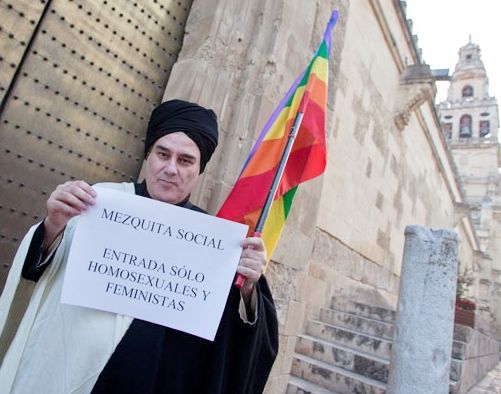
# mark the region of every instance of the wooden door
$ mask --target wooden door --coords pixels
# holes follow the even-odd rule
[[[171,70],[182,44],[184,28],[192,0],[172,1],[147,0],[141,1],[115,0],[0,0],[0,191],[0,288],[2,288],[14,254],[23,235],[30,226],[45,217],[45,201],[56,185],[71,179],[83,179],[90,183],[101,181],[131,181],[136,179],[142,162],[144,134],[151,109],[160,102]]]

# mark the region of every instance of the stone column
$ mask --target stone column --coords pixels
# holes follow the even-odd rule
[[[446,230],[432,230],[419,226],[408,226],[405,231],[405,242],[400,285],[400,290],[392,351],[390,375],[388,385],[388,394],[447,394],[449,390],[449,380],[454,320],[454,309],[457,273],[458,236],[455,232]]]

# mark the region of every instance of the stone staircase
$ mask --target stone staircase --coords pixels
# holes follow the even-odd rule
[[[342,303],[333,300],[329,308],[322,309],[318,320],[311,320],[307,322],[305,334],[298,336],[287,390],[287,394],[299,394],[312,393],[319,394],[330,393],[385,394],[388,379],[391,353],[391,342],[393,335],[393,323],[395,319],[395,312],[384,308],[374,307],[351,301]],[[462,359],[465,351],[464,332],[455,330],[455,339],[453,347],[453,358],[451,366],[451,375],[450,393],[457,393],[458,380],[461,376]]]
[[[321,309],[319,319],[309,321],[306,326],[305,334],[298,336],[296,343],[296,352],[294,356],[287,393],[368,393],[381,394],[385,393],[389,370],[389,362],[391,354],[391,339],[393,335],[393,323],[395,316],[394,312],[383,308],[371,307],[357,302],[341,303],[333,300],[329,308]]]

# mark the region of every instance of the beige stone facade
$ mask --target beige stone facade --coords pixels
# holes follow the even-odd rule
[[[118,26],[108,40],[113,48],[119,26],[125,29],[121,41],[129,47],[143,39],[158,48],[167,35],[177,46],[163,50],[175,59],[180,39],[168,29],[158,28],[158,36],[139,32],[139,26],[149,26],[145,11],[157,26],[174,26],[180,35],[188,14],[181,50],[169,76],[163,99],[178,97],[212,107],[219,116],[220,144],[200,183],[192,201],[215,213],[231,188],[261,128],[290,85],[308,63],[318,45],[331,12],[338,8],[340,17],[333,34],[327,116],[328,165],[324,175],[299,187],[285,231],[266,272],[275,297],[279,319],[280,351],[266,390],[270,393],[285,393],[290,376],[294,353],[311,319],[331,313],[322,308],[358,303],[394,311],[397,304],[405,228],[408,224],[456,230],[460,238],[460,270],[469,269],[477,276],[469,295],[482,307],[476,324],[484,331],[470,335],[477,341],[468,350],[472,369],[476,369],[477,348],[492,346],[490,331],[500,334],[501,302],[501,218],[500,153],[497,138],[499,119],[496,99],[489,96],[487,76],[475,45],[469,43],[460,54],[471,63],[456,68],[447,102],[435,109],[434,100],[436,89],[430,68],[423,64],[405,13],[404,2],[389,0],[264,0],[246,1],[196,0],[171,3],[167,12],[157,0],[140,11],[138,3],[127,6],[126,17],[139,23],[125,22],[124,13],[111,6],[107,17],[94,18],[108,27],[108,18]],[[146,84],[125,70],[127,90],[112,96],[129,98],[133,123],[125,124],[121,102],[111,122],[96,125],[105,137],[118,124],[124,130],[135,129],[134,144],[117,137],[125,146],[108,144],[125,156],[132,148],[135,167],[121,177],[136,177],[142,150],[141,136],[146,126],[147,110],[161,99],[163,87],[159,78],[151,77],[157,82],[145,105],[134,96]],[[93,94],[72,85],[71,89],[90,101],[84,107],[94,121],[101,121]],[[113,180],[122,180],[112,164],[97,162]],[[83,51],[96,57],[89,65],[97,68],[102,44]],[[48,22],[58,23],[59,2],[54,2],[55,11],[46,13]],[[392,335],[389,318],[383,322],[387,348]],[[75,49],[91,40],[77,38],[84,33],[73,32]],[[68,141],[67,156],[84,143]],[[138,56],[123,47],[125,66],[129,56],[139,63]],[[34,167],[44,163],[26,154],[17,154],[20,161],[26,155]],[[72,11],[70,15],[85,26],[87,19]],[[21,115],[12,116],[5,125],[16,125]],[[100,5],[91,2],[93,15],[100,13]],[[79,171],[90,166],[77,161],[74,167]],[[170,63],[160,75],[167,80]],[[29,77],[19,71],[18,82]],[[69,37],[58,25],[53,30]],[[60,183],[59,175],[46,184]],[[83,109],[73,109],[78,120]],[[21,175],[29,172],[19,163]],[[384,315],[383,309],[376,309],[374,315]],[[125,41],[133,33],[141,37]],[[64,89],[53,94],[61,99]],[[85,137],[99,141],[92,133]],[[26,214],[26,223],[35,217]],[[462,118],[466,109],[470,118]],[[16,182],[24,187],[25,179]]]
[[[419,56],[401,4],[389,0],[333,1],[298,1],[293,8],[285,1],[231,2],[194,2],[188,21],[184,45],[167,87],[165,97],[179,96],[212,106],[220,115],[222,142],[213,164],[208,168],[197,196],[198,202],[215,212],[231,187],[258,132],[294,78],[307,63],[320,39],[331,10],[338,8],[341,16],[333,37],[334,44],[331,63],[327,137],[329,156],[327,170],[322,177],[300,187],[284,234],[267,272],[275,294],[280,324],[280,353],[268,386],[268,392],[284,392],[298,335],[302,333],[307,320],[318,313],[333,297],[341,303],[346,299],[394,309],[397,298],[405,227],[411,223],[436,228],[454,228],[461,236],[460,259],[462,265],[477,272],[484,258],[481,252],[480,238],[465,203],[464,194],[433,103],[435,87],[428,68],[420,63]],[[472,292],[481,292],[477,286]]]

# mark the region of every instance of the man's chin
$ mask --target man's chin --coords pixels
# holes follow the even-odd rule
[[[176,204],[182,200],[175,194],[175,193],[163,191],[155,191],[154,193],[150,193],[151,197],[156,200],[172,204]]]

